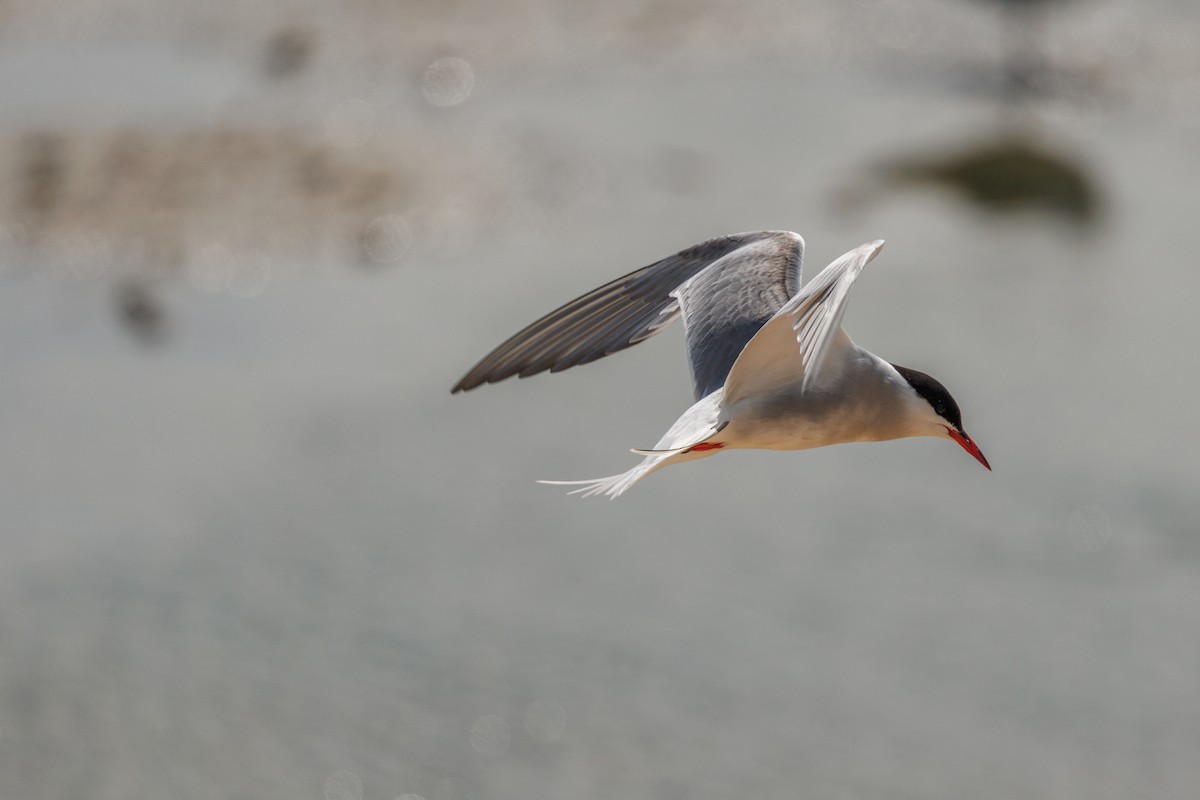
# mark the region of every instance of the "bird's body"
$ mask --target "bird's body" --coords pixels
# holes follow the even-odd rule
[[[510,338],[475,366],[451,391],[457,392],[516,375],[523,377],[547,370],[557,371],[600,358],[648,338],[682,314],[697,399],[651,450],[635,450],[645,458],[626,473],[589,481],[558,482],[577,486],[576,492],[616,497],[646,475],[668,465],[707,457],[728,449],[800,450],[847,442],[880,441],[911,436],[950,436],[987,466],[986,461],[962,428],[957,406],[942,385],[925,374],[891,364],[854,344],[841,326],[849,290],[861,270],[881,249],[883,241],[868,243],[840,257],[801,289],[804,239],[792,232],[762,231],[713,239],[628,275],[563,306]]]

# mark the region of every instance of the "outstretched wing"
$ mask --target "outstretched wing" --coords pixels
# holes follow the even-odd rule
[[[787,301],[747,344],[729,372],[722,401],[726,408],[745,398],[780,386],[800,382],[802,391],[808,390],[817,380],[828,355],[839,340],[848,344],[849,340],[841,327],[850,289],[862,270],[882,249],[883,239],[859,247],[838,258],[814,278],[794,297]]]
[[[680,315],[680,295],[688,312],[689,350],[697,323],[696,315],[701,313],[735,328],[739,319],[729,315],[722,317],[709,309],[714,299],[709,292],[680,288],[708,268],[748,269],[755,274],[772,274],[756,260],[775,252],[780,274],[774,277],[783,295],[776,308],[790,295],[784,287],[789,280],[798,283],[798,267],[803,241],[796,233],[764,231],[731,235],[709,240],[617,279],[557,309],[515,334],[478,362],[452,389],[452,394],[516,375],[525,377],[546,371],[556,372],[590,362],[643,341],[669,325]],[[748,289],[732,296],[732,301],[754,305],[757,296]],[[756,306],[751,310],[765,321],[775,309],[763,316]],[[758,255],[754,258],[737,256],[744,249]],[[797,275],[784,278],[784,273],[794,265]]]

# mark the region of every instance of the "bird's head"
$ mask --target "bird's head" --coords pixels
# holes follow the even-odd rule
[[[941,383],[925,373],[896,365],[891,365],[899,372],[916,397],[911,405],[915,435],[937,436],[952,439],[990,471],[991,467],[979,448],[963,428],[960,410],[955,400]]]

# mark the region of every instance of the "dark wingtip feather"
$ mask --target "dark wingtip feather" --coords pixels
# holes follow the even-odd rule
[[[452,394],[473,389],[485,383],[495,383],[515,375],[526,377],[547,371],[557,372],[600,359],[641,342],[662,330],[678,317],[678,306],[672,294],[679,286],[718,259],[749,243],[782,235],[798,238],[796,234],[770,231],[762,231],[722,237],[701,243],[614,280],[556,309],[510,337],[475,365],[451,390]]]

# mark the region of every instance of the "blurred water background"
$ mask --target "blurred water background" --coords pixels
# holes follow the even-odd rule
[[[0,486],[0,798],[632,798],[1194,798],[1200,790],[1200,551],[1196,223],[1200,149],[1200,12],[1191,0],[994,3],[941,0],[567,3],[548,0],[199,3],[158,0],[10,0],[0,6]],[[449,397],[448,387],[489,348],[536,316],[601,283],[712,235],[764,228],[796,229],[808,239],[808,275],[860,242],[886,237],[889,246],[858,284],[846,323],[855,340],[888,359],[937,374],[955,394],[994,474],[945,441],[915,440],[796,453],[741,452],[657,473],[617,502],[581,501],[532,481],[621,472],[691,401],[679,330],[589,367]]]

